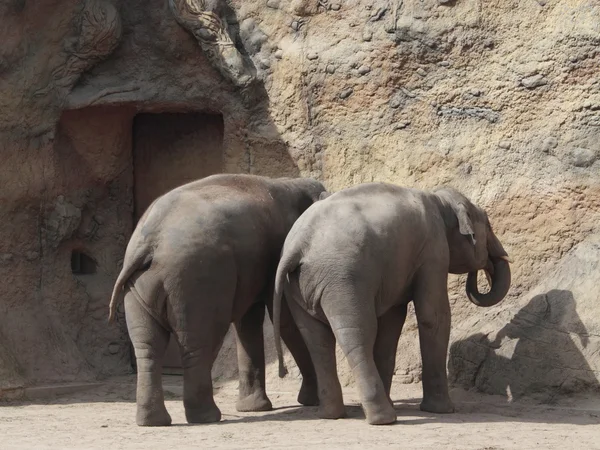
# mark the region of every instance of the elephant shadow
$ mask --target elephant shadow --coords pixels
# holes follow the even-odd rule
[[[490,341],[488,334],[476,333],[466,339],[455,342],[451,345],[448,366],[450,384],[468,389],[474,388],[485,393],[505,396],[509,400],[527,397],[546,403],[554,403],[561,396],[582,392],[600,392],[600,384],[595,374],[575,340],[579,340],[582,350],[588,347],[590,336],[576,309],[576,302],[570,290],[551,290],[546,293],[534,296]]]

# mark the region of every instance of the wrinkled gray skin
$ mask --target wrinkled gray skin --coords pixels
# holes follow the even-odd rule
[[[135,350],[138,371],[137,388],[137,424],[143,426],[162,426],[171,424],[171,418],[165,407],[161,379],[162,360],[172,330],[181,349],[184,373],[184,404],[187,421],[192,424],[220,421],[221,414],[213,399],[211,368],[231,322],[235,324],[240,382],[237,406],[238,411],[261,411],[273,408],[265,392],[265,367],[263,337],[263,324],[265,303],[271,315],[274,276],[285,237],[294,222],[325,190],[320,183],[311,179],[272,179],[248,175],[215,175],[177,188],[157,199],[148,209],[140,220],[127,247],[123,268],[116,282],[110,306],[111,320],[118,303],[124,299],[128,331]],[[298,401],[307,405],[318,404],[316,378],[307,348],[289,313],[284,310],[282,336],[299,366],[303,379]]]
[[[321,416],[325,418],[339,418],[345,415],[341,388],[336,374],[335,347],[336,339],[345,354],[357,382],[367,421],[371,424],[387,424],[396,421],[396,414],[389,396],[394,368],[398,340],[406,317],[408,302],[414,301],[421,347],[423,392],[421,410],[438,413],[454,412],[454,408],[448,394],[446,360],[450,329],[450,310],[447,289],[448,273],[468,273],[467,292],[470,301],[481,306],[491,306],[502,300],[510,287],[510,271],[507,254],[492,230],[485,212],[455,190],[444,188],[431,193],[380,183],[370,183],[352,187],[329,196],[311,206],[297,221],[286,238],[276,277],[274,305],[275,336],[278,353],[282,350],[278,335],[278,317],[284,292],[290,309],[307,345],[316,368]],[[485,295],[477,291],[477,270],[485,269],[491,288]],[[280,357],[280,374],[285,370]]]

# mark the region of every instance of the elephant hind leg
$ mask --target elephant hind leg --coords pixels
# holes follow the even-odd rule
[[[398,342],[407,314],[407,305],[394,306],[378,319],[377,334],[374,349],[374,360],[381,378],[383,382],[386,394],[389,398],[395,365]]]
[[[221,413],[214,400],[211,370],[231,323],[231,314],[236,286],[236,270],[231,258],[227,255],[220,255],[216,257],[206,256],[204,264],[193,271],[179,271],[165,283],[169,294],[166,304],[169,323],[179,344],[183,367],[183,400],[187,423],[211,423],[221,420]]]
[[[215,319],[209,319],[205,330],[200,332],[196,330],[192,333],[180,331],[175,331],[181,352],[183,367],[183,400],[187,422],[191,424],[210,423],[221,421],[221,412],[214,401],[211,371],[213,363],[217,356],[229,327],[229,322]]]
[[[243,317],[235,323],[239,377],[239,395],[236,405],[236,409],[241,412],[260,411],[268,411],[272,409],[272,405],[266,393],[265,386],[265,361],[263,327],[265,308],[264,303],[260,302],[252,305]]]
[[[182,357],[184,369],[184,388],[183,392],[185,413],[187,422],[191,424],[198,423],[211,423],[221,421],[221,412],[214,401],[211,371],[210,357],[212,350],[208,348],[201,349],[186,349],[182,351]]]
[[[168,344],[169,332],[158,323],[140,304],[131,288],[125,295],[125,308],[128,332],[134,348],[137,364],[137,383],[136,400],[137,406],[136,421],[139,426],[166,426],[171,424],[171,418],[165,407],[162,383],[162,360]]]
[[[317,406],[319,403],[316,372],[311,357],[310,353],[299,329],[293,319],[285,295],[281,305],[281,326],[280,330],[282,339],[293,357],[302,375],[302,384],[297,399],[300,404],[307,406]],[[269,313],[272,321],[272,295],[269,302],[267,302]]]
[[[338,291],[327,295],[328,298],[322,298],[322,307],[338,342],[346,357],[354,376],[358,383],[362,406],[368,423],[374,425],[390,424],[396,421],[396,413],[390,401],[374,360],[374,349],[377,331],[377,318],[375,313],[373,300],[361,296],[354,292]]]
[[[345,417],[346,413],[343,401],[342,390],[337,376],[335,348],[335,338],[330,328],[325,324],[313,317],[307,312],[294,300],[290,299],[287,304],[309,351],[316,372],[320,417],[328,419],[336,419]]]

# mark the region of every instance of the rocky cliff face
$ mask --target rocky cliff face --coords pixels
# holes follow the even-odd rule
[[[508,304],[487,312],[483,317],[469,318],[455,330],[455,335],[463,337],[455,340],[450,349],[449,368],[450,381],[466,388],[475,387],[484,392],[501,395],[516,399],[525,395],[534,396],[543,401],[554,401],[557,396],[585,390],[600,391],[598,357],[600,345],[600,323],[597,312],[597,296],[589,294],[594,291],[600,275],[600,240],[596,234],[579,244],[549,272],[539,284],[525,296],[523,304],[515,305]]]
[[[504,307],[518,310],[532,299],[527,291],[546,276],[549,267],[597,229],[600,212],[600,72],[600,6],[593,0],[535,0],[488,3],[480,0],[291,0],[200,1],[196,0],[41,0],[34,2],[15,0],[0,5],[0,146],[2,153],[0,247],[0,389],[57,380],[92,378],[128,370],[128,348],[124,326],[108,327],[104,322],[108,299],[133,222],[136,199],[136,119],[142,114],[204,113],[222,116],[222,158],[213,170],[274,175],[315,176],[334,191],[359,182],[384,181],[425,188],[450,183],[488,210],[494,228],[513,260],[514,285]],[[450,281],[455,341],[462,341],[475,331],[467,325],[490,316],[466,302],[461,276]],[[408,322],[399,348],[398,379],[405,381],[418,380],[419,362],[414,320]],[[73,252],[87,254],[95,263],[93,273],[79,274],[70,264]],[[232,349],[227,347],[215,374],[232,374]],[[576,307],[596,301],[594,292],[579,290],[571,296]],[[598,375],[600,364],[595,353],[584,353],[591,371]],[[593,327],[592,314],[581,317],[582,328]],[[184,132],[160,143],[182,142]],[[189,138],[190,146],[203,143],[200,135]],[[566,290],[546,280],[543,288]],[[497,317],[492,321],[499,330],[507,324]]]

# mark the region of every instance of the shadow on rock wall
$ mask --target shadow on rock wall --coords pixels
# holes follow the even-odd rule
[[[492,341],[485,333],[477,333],[463,340],[454,342],[450,349],[449,366],[449,379],[451,383],[466,388],[475,387],[479,390],[491,394],[507,395],[508,399],[530,396],[545,402],[552,402],[557,395],[592,390],[600,392],[600,384],[577,343],[584,349],[589,345],[589,335],[576,310],[576,303],[571,290],[551,290],[546,293],[534,296],[529,303],[517,312],[509,323],[500,330]]]

